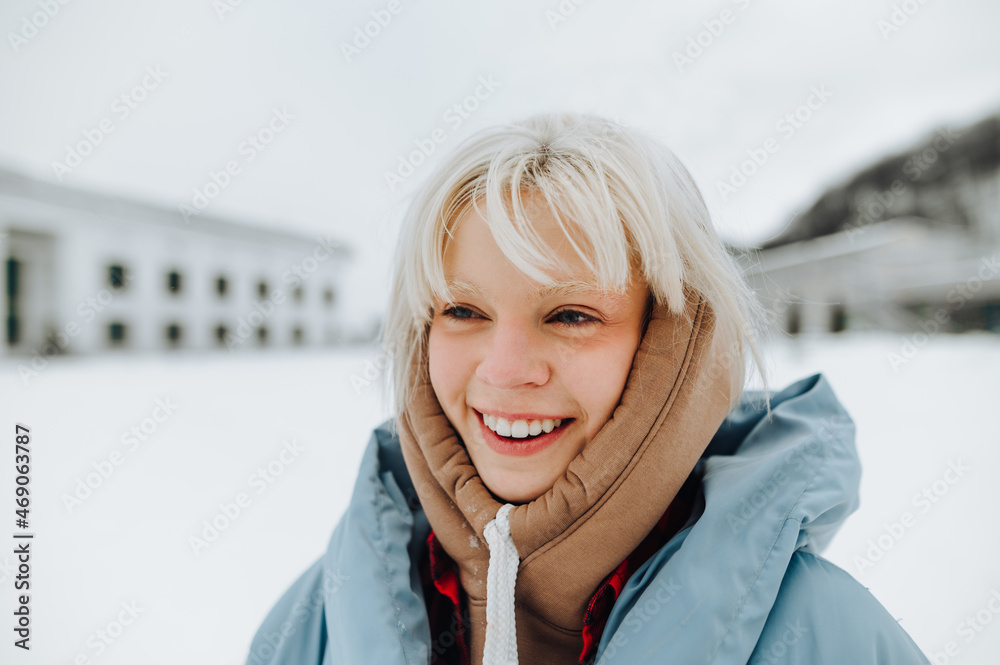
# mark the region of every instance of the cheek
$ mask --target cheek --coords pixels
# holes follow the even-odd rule
[[[443,407],[449,411],[455,402],[464,396],[464,389],[467,382],[468,364],[463,358],[463,349],[446,335],[439,333],[432,324],[428,339],[428,359],[430,379],[436,394]],[[446,413],[449,417],[453,417],[454,413]]]
[[[587,416],[587,439],[593,438],[611,416],[621,397],[631,368],[637,343],[633,336],[623,336],[623,338],[580,356],[564,370],[577,400]]]

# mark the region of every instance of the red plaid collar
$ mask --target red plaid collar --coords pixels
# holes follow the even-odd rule
[[[427,547],[421,570],[421,574],[431,631],[431,665],[471,665],[466,630],[468,624],[467,603],[459,579],[457,566],[431,531],[426,541]],[[694,486],[685,485],[646,537],[597,588],[587,606],[583,620],[582,647],[579,659],[580,665],[591,662],[613,606],[631,575],[681,529],[690,516],[693,505]]]

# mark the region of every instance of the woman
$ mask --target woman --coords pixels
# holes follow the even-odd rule
[[[736,265],[714,233],[705,205],[688,172],[664,146],[637,132],[591,116],[549,114],[473,136],[436,171],[413,207],[401,240],[385,341],[394,352],[392,383],[397,417],[372,434],[350,505],[334,533],[327,553],[278,601],[254,640],[247,664],[272,663],[852,663],[926,663],[918,648],[880,604],[848,574],[817,555],[858,503],[859,466],[851,421],[821,374],[804,379],[773,395],[742,391],[747,360],[759,361],[755,338],[760,313]]]

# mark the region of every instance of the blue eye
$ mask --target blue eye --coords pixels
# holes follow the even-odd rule
[[[453,306],[445,309],[442,313],[445,316],[450,318],[463,320],[475,318],[477,314],[467,307],[457,306]]]
[[[551,320],[557,323],[576,326],[583,325],[597,321],[595,317],[576,310],[567,309],[556,313]]]

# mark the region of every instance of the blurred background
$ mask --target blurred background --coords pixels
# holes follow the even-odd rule
[[[871,590],[935,663],[995,663],[1000,649],[1000,531],[996,528],[1000,343],[1000,7],[990,2],[728,0],[709,3],[562,1],[501,3],[214,0],[138,3],[121,0],[8,0],[0,8],[0,276],[4,297],[0,400],[11,442],[16,423],[30,428],[32,440],[32,651],[1,645],[4,663],[243,663],[255,629],[282,592],[322,551],[349,498],[369,432],[387,415],[377,385],[389,356],[374,342],[386,305],[391,257],[402,211],[437,162],[475,130],[542,111],[569,110],[602,114],[649,131],[675,150],[692,171],[715,214],[717,227],[770,313],[767,369],[773,389],[822,371],[856,421],[863,468],[861,505],[824,554]],[[0,566],[5,614],[13,604],[14,547],[2,547]],[[13,461],[0,465],[4,502],[13,498]]]

